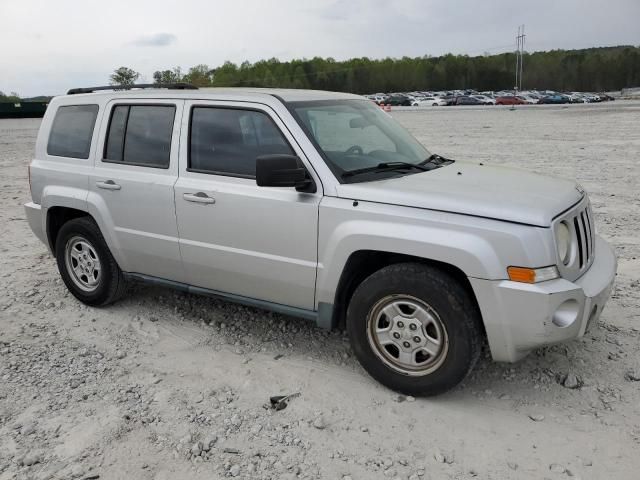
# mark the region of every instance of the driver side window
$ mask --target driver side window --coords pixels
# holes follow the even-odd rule
[[[256,160],[258,156],[270,154],[281,154],[296,155],[271,118],[261,111],[232,108],[201,106],[192,107],[189,141],[188,170],[203,173],[250,178],[255,178]]]
[[[363,154],[368,154],[373,151],[380,150],[391,152],[396,152],[396,145],[382,132],[378,126],[365,121],[363,116],[357,113],[347,112],[336,112],[324,110],[312,110],[308,112],[309,122],[315,139],[324,151],[331,151],[344,152],[355,146],[360,147]],[[367,126],[353,126],[358,123],[362,123]],[[344,135],[347,130],[350,135]]]

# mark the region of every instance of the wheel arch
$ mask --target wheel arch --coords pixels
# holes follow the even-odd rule
[[[67,222],[76,218],[87,217],[91,218],[96,224],[116,262],[121,266],[127,266],[120,253],[116,239],[112,232],[113,228],[113,224],[106,208],[103,204],[102,208],[98,208],[90,202],[86,202],[82,205],[88,207],[87,209],[79,208],[79,205],[72,206],[56,203],[47,207],[45,224],[47,238],[50,250],[55,256],[55,244],[58,233],[61,227]],[[106,212],[107,219],[104,217]]]
[[[379,270],[390,265],[401,263],[417,263],[435,268],[451,276],[464,288],[480,312],[479,304],[471,284],[467,276],[458,266],[438,260],[406,254],[376,250],[359,250],[352,253],[347,260],[342,271],[335,293],[330,326],[344,329],[346,325],[346,312],[351,298],[358,285],[369,276]],[[484,334],[484,321],[482,327]]]
[[[82,217],[89,216],[91,215],[86,211],[75,208],[64,206],[52,206],[47,209],[46,222],[46,232],[50,250],[55,253],[56,243],[58,233],[64,224],[71,220]]]

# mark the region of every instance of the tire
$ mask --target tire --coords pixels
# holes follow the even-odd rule
[[[123,295],[126,289],[126,282],[123,274],[112,255],[95,221],[89,217],[81,217],[69,221],[63,225],[57,235],[55,251],[58,269],[63,280],[69,291],[80,301],[91,306],[104,306],[117,300]]]
[[[470,372],[480,357],[483,335],[481,324],[481,316],[475,301],[461,284],[449,274],[437,268],[417,263],[402,263],[387,266],[369,276],[356,288],[347,309],[347,328],[353,351],[365,370],[375,379],[392,390],[415,396],[431,396],[443,393],[459,384]],[[399,359],[401,355],[416,364],[410,367]],[[412,348],[401,350],[402,345]],[[398,342],[393,335],[400,335]],[[422,342],[415,345],[419,337]],[[395,317],[387,316],[390,311]],[[438,339],[440,346],[435,346]]]

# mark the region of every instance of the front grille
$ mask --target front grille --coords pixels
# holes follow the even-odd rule
[[[594,231],[590,206],[587,204],[586,208],[580,211],[573,217],[574,233],[577,242],[579,269],[582,270],[590,264],[594,251]]]
[[[554,230],[557,223],[562,222],[569,227],[571,234],[571,254],[567,265],[563,264],[562,261],[558,260],[558,267],[562,276],[572,281],[578,278],[590,267],[593,262],[595,253],[595,225],[593,219],[592,210],[587,196],[583,200],[572,209],[554,220]]]

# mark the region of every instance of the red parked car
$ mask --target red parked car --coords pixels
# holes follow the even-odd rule
[[[496,98],[496,105],[514,105],[527,104],[527,102],[515,96],[502,96]]]

